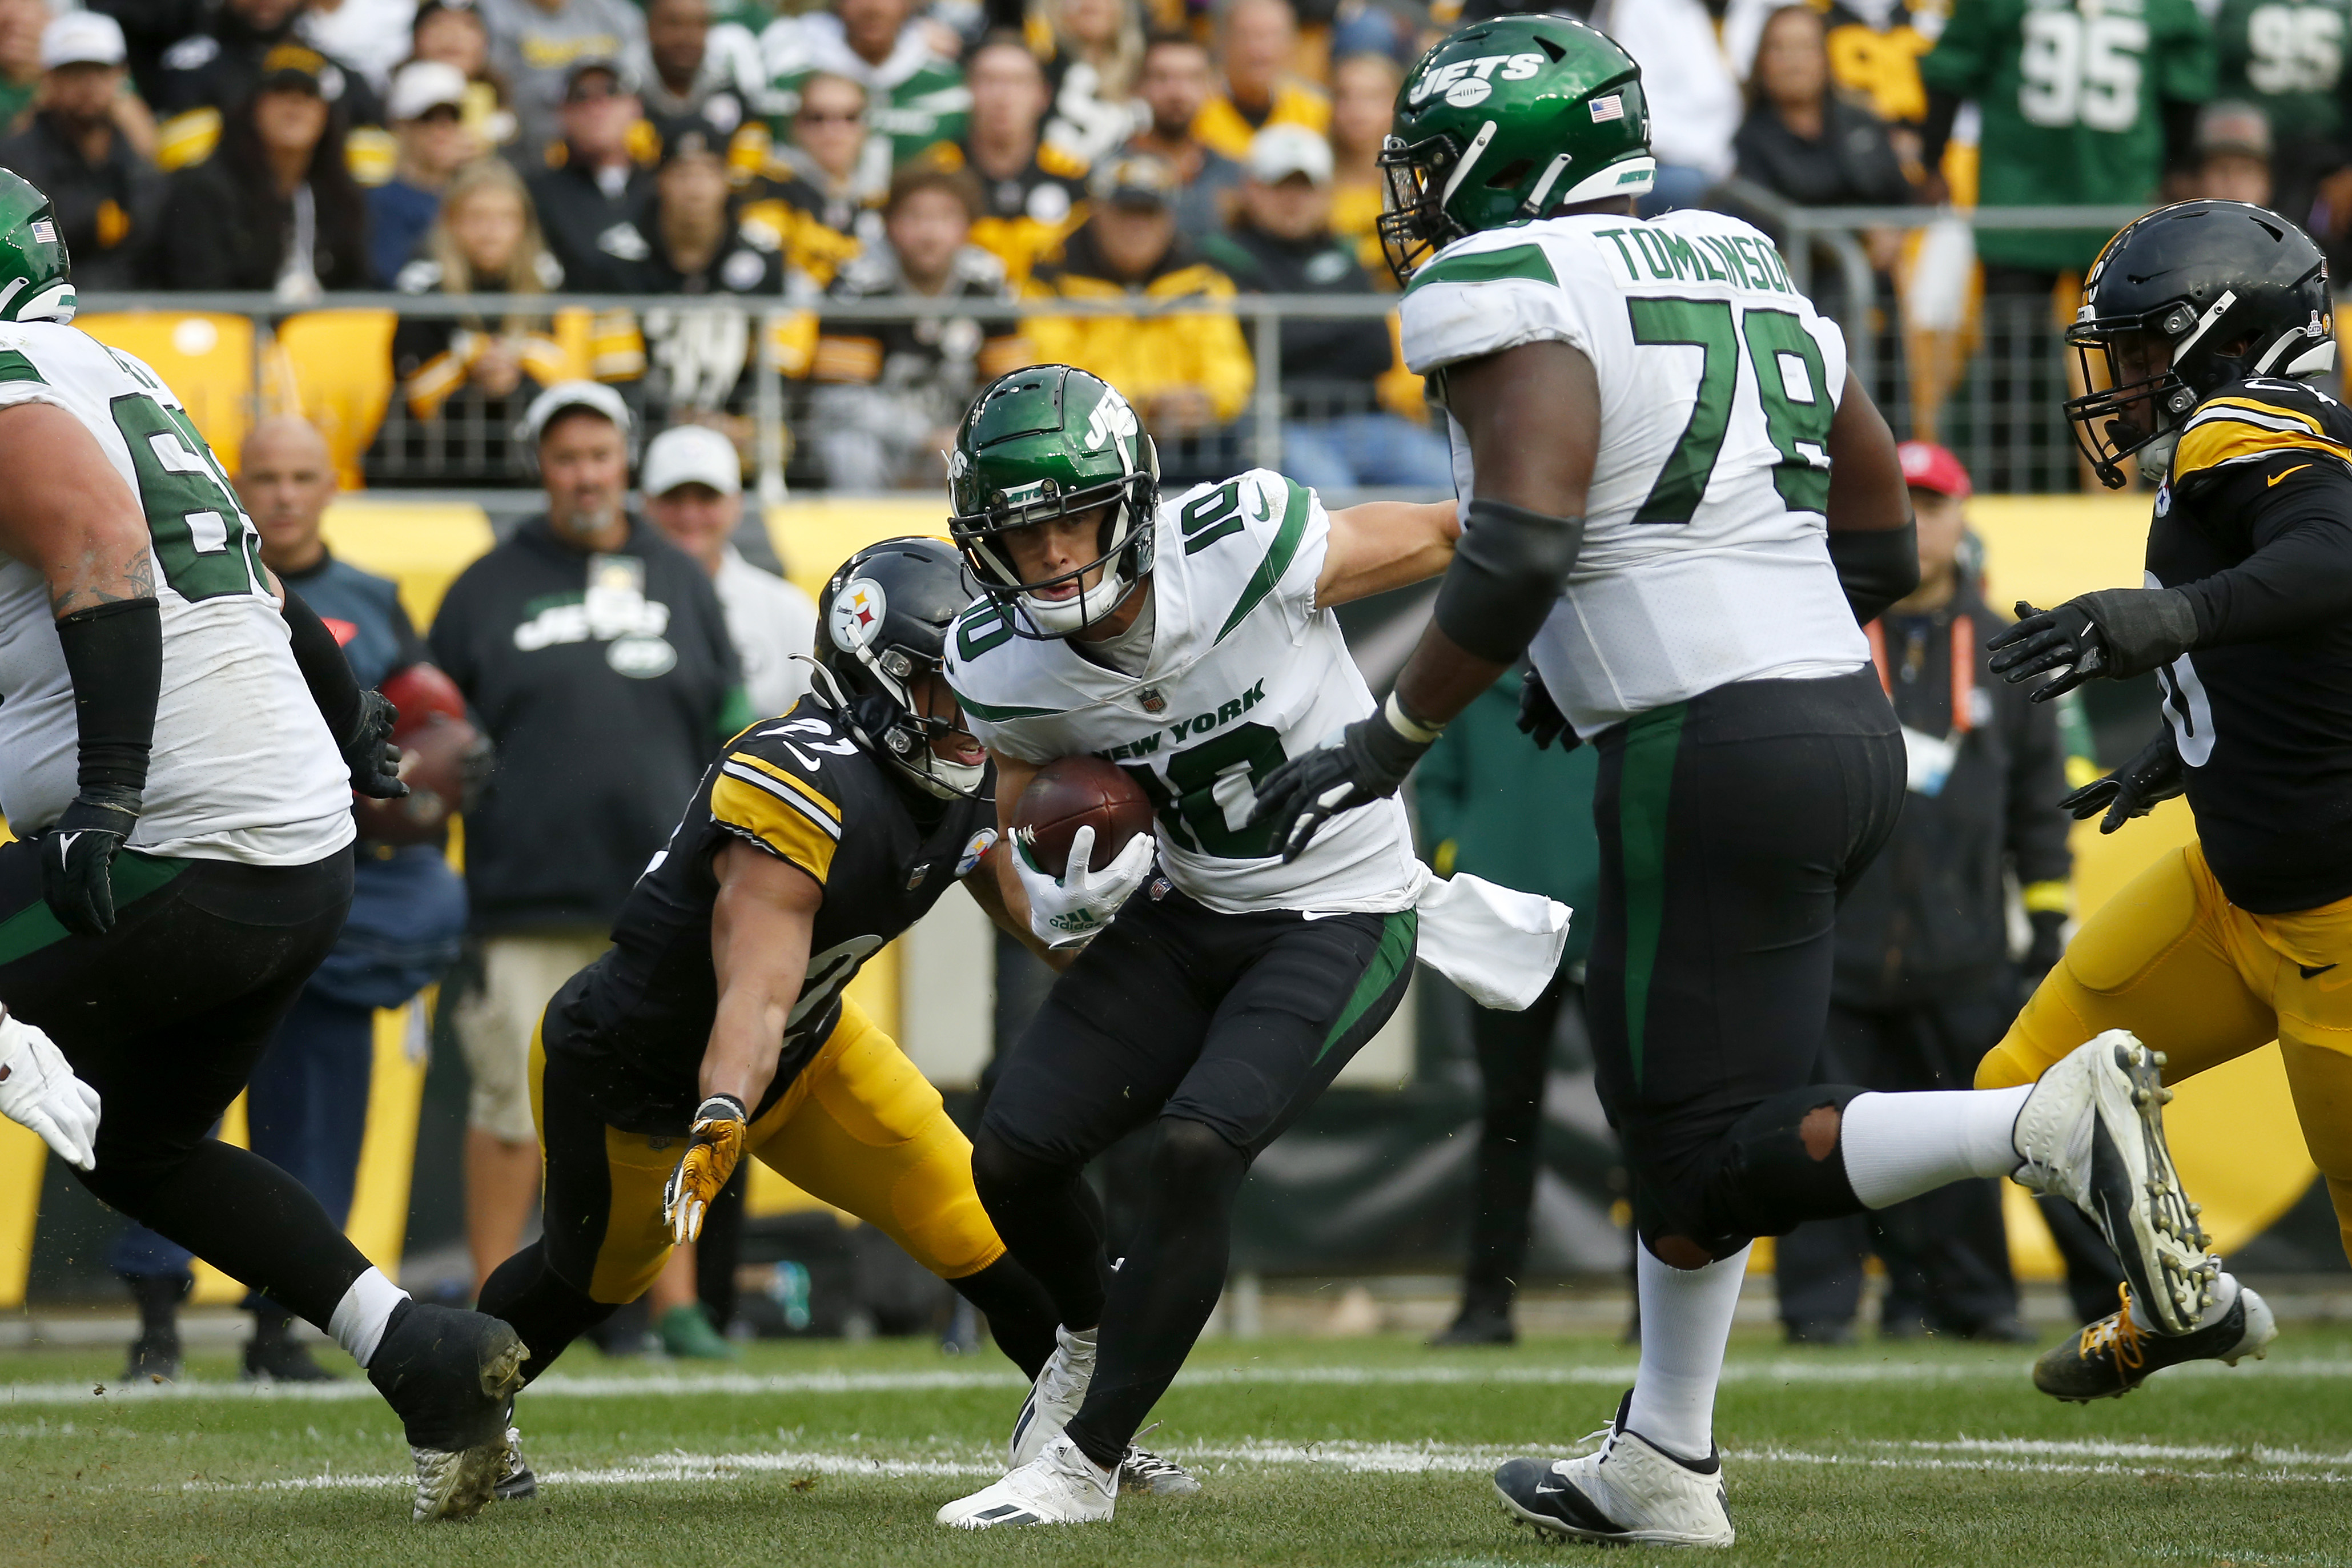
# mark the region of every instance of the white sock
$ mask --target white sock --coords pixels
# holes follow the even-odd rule
[[[1847,1104],[1842,1117],[1840,1144],[1849,1184],[1865,1206],[1875,1210],[1920,1195],[1959,1179],[2008,1175],[2021,1164],[2013,1142],[2014,1124],[2032,1085],[2002,1089],[1863,1094]]]
[[[2194,1328],[2202,1329],[2210,1326],[2227,1313],[2237,1300],[2240,1287],[2233,1276],[2226,1271],[2221,1273],[2213,1289],[2214,1304],[2200,1312]],[[2130,1301],[2129,1312],[2132,1321],[2144,1331],[2157,1333],[2164,1331],[2145,1313],[2137,1298],[2134,1296]]]
[[[1749,1248],[1697,1270],[1676,1269],[1656,1258],[1644,1244],[1637,1247],[1637,1286],[1641,1312],[1641,1355],[1625,1426],[1653,1445],[1680,1458],[1703,1461],[1712,1450],[1712,1408]]]
[[[328,1327],[330,1334],[363,1368],[367,1367],[398,1304],[409,1299],[409,1293],[392,1283],[378,1268],[371,1268],[355,1279],[336,1306]]]

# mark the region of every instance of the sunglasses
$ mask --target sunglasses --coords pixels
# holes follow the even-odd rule
[[[462,112],[457,105],[440,104],[428,109],[415,118],[418,123],[443,124],[457,124],[463,120]]]
[[[803,110],[795,118],[798,123],[813,125],[837,124],[856,124],[862,121],[862,111],[834,111]]]

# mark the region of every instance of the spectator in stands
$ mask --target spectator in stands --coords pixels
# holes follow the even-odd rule
[[[779,105],[787,116],[795,109],[802,87],[813,72],[845,77],[867,90],[866,112],[872,130],[889,142],[891,163],[902,163],[939,143],[962,140],[969,100],[956,62],[940,52],[940,28],[913,14],[911,0],[833,0],[832,8],[779,19],[763,32],[761,42]],[[786,127],[777,122],[771,129],[780,139]]]
[[[644,866],[667,837],[713,747],[751,719],[719,598],[704,570],[628,510],[630,412],[612,387],[574,380],[548,388],[526,416],[524,436],[536,448],[547,507],[459,575],[443,601],[429,634],[431,651],[486,726],[499,760],[466,821],[466,875],[473,931],[480,943],[479,974],[453,1003],[453,1019],[472,1079],[467,1141],[467,1236],[478,1282],[517,1248],[538,1191],[539,1154],[530,1093],[530,1039],[558,987],[605,950],[612,919]]]
[[[1088,221],[1038,266],[1024,293],[1032,299],[1199,300],[1212,308],[1143,316],[1037,317],[1029,321],[1030,344],[1040,361],[1073,364],[1108,380],[1129,397],[1160,446],[1163,470],[1175,479],[1223,477],[1239,458],[1231,426],[1247,405],[1254,379],[1253,362],[1235,319],[1223,306],[1234,295],[1233,281],[1203,260],[1179,232],[1172,205],[1179,186],[1173,170],[1157,158],[1130,154],[1117,158],[1096,171]]]
[[[477,0],[489,37],[489,59],[510,92],[520,128],[517,154],[525,169],[535,169],[571,132],[571,98],[578,74],[588,61],[603,62],[635,99],[635,86],[647,72],[646,24],[642,11],[629,0]]]
[[[1043,61],[1053,109],[1043,133],[1045,142],[1087,166],[1114,152],[1147,122],[1135,94],[1145,44],[1137,0],[1034,0],[1028,11],[1029,37],[1047,43]]]
[[[411,53],[416,0],[304,0],[294,29],[297,37],[325,55],[356,70],[380,98],[389,93],[392,73]]]
[[[1328,129],[1331,104],[1320,89],[1291,74],[1297,46],[1297,18],[1288,0],[1230,0],[1217,22],[1224,91],[1210,98],[1192,123],[1192,135],[1234,161],[1245,158],[1254,133],[1270,123],[1299,124],[1320,134]]]
[[[2021,995],[2011,958],[2005,879],[2014,877],[2034,936],[2025,966],[2038,976],[2058,959],[2070,897],[2069,816],[2054,804],[2068,787],[2058,710],[1997,679],[1986,663],[1986,634],[2006,619],[1986,605],[1961,558],[1969,478],[1957,458],[1941,447],[1910,441],[1899,451],[1917,523],[1921,585],[1866,628],[1877,670],[1904,728],[1909,789],[1891,838],[1838,907],[1830,1018],[1818,1079],[1887,1091],[1966,1089],[1979,1060],[2009,1027]],[[1881,1337],[1932,1331],[2006,1342],[2032,1341],[2018,1317],[1997,1181],[1962,1182],[1886,1209],[1801,1226],[1777,1247],[1780,1316],[1791,1342],[1840,1343],[1852,1340],[1866,1250],[1875,1250],[1887,1268]]]
[[[1333,231],[1355,244],[1358,257],[1380,288],[1393,287],[1376,231],[1377,219],[1385,204],[1385,179],[1377,162],[1392,119],[1395,101],[1402,79],[1402,68],[1389,55],[1359,52],[1338,60],[1332,68],[1332,120],[1329,141],[1334,153]]]
[[[175,172],[207,158],[222,135],[225,120],[238,113],[289,57],[280,47],[289,45],[312,62],[305,68],[316,79],[316,93],[332,112],[339,145],[353,157],[353,174],[375,180],[388,174],[393,158],[379,94],[358,71],[303,43],[294,35],[304,0],[224,0],[203,28],[173,44],[162,58],[153,108],[162,121],[157,162],[167,172]]]
[[[0,135],[14,132],[29,115],[43,79],[42,41],[50,17],[45,0],[0,0]]]
[[[1447,437],[1417,419],[1382,408],[1383,380],[1420,415],[1419,378],[1397,374],[1397,354],[1386,321],[1379,318],[1318,321],[1289,317],[1282,325],[1283,472],[1328,494],[1369,486],[1399,486],[1450,492],[1454,482]],[[1237,219],[1230,230],[1204,240],[1202,253],[1245,293],[1366,296],[1375,291],[1351,245],[1335,235],[1330,225],[1333,159],[1328,140],[1298,125],[1275,125],[1259,132],[1252,143]]]
[[[656,180],[651,256],[637,276],[636,291],[656,296],[731,294],[751,300],[782,296],[784,263],[777,244],[764,227],[746,227],[736,219],[723,136],[705,124],[678,130],[666,147]],[[647,369],[643,393],[646,406],[664,411],[670,421],[695,419],[724,428],[747,457],[755,438],[749,408],[754,394],[755,318],[747,310],[683,310],[654,303],[640,316]]]
[[[838,234],[866,243],[880,235],[879,212],[892,175],[888,139],[869,133],[866,122],[867,90],[855,79],[824,71],[802,77],[790,122],[791,141],[781,145],[765,172],[772,198]]]
[[[901,322],[826,322],[814,350],[808,436],[828,484],[835,489],[867,492],[941,483],[939,453],[951,447],[954,427],[979,386],[1028,362],[1027,345],[1015,317],[974,315]],[[831,297],[844,300],[950,297],[997,302],[1012,297],[1000,259],[967,242],[981,202],[971,174],[918,163],[897,175],[885,216],[885,239],[846,264],[832,287]]]
[[[412,423],[386,426],[386,469],[401,483],[493,483],[520,481],[528,476],[521,452],[511,448],[509,436],[532,397],[563,377],[568,357],[550,335],[547,319],[520,308],[524,301],[562,286],[563,271],[544,247],[538,221],[520,178],[502,160],[484,159],[465,167],[450,182],[419,256],[399,271],[397,287],[411,294],[505,294],[516,297],[519,308],[500,320],[404,317],[394,332],[393,354],[396,384]]]
[[[1765,20],[1748,90],[1748,110],[1734,142],[1738,175],[1803,206],[1901,205],[1915,197],[1885,125],[1870,110],[1833,91],[1823,20],[1809,5],[1794,4],[1779,8]],[[1864,235],[1873,266],[1883,274],[1892,268],[1901,243],[1901,231],[1879,227]]]
[[[652,250],[646,234],[653,198],[654,175],[635,157],[643,110],[627,67],[611,58],[583,58],[571,68],[561,108],[561,144],[551,154],[551,165],[528,176],[527,182],[549,248],[562,268],[568,288],[582,292],[633,291]]]
[[[436,61],[414,61],[401,68],[392,84],[388,106],[398,147],[398,161],[393,179],[366,192],[372,280],[379,287],[391,287],[431,226],[452,175],[480,151],[462,121],[467,82],[457,68]]]
[[[802,588],[751,563],[733,542],[746,521],[739,453],[727,437],[703,425],[681,425],[664,431],[648,445],[642,467],[641,488],[649,521],[670,542],[697,561],[713,582],[741,668],[744,689],[753,713],[766,717],[787,712],[808,689],[816,621],[815,604]]]
[[[369,280],[363,200],[346,163],[341,134],[320,87],[320,72],[332,68],[317,52],[299,43],[280,43],[266,55],[259,82],[247,103],[227,116],[216,150],[204,162],[171,175],[165,216],[166,241],[155,249],[159,282],[164,289],[267,291],[289,303],[315,300],[323,290],[364,288]]]
[[[203,28],[209,8],[205,0],[100,0],[87,8],[111,16],[124,31],[131,89],[143,102],[152,106],[160,101],[161,57],[173,45]]]
[[[2206,105],[2199,114],[2196,135],[2197,169],[2192,194],[2199,197],[2243,202],[2266,208],[2273,206],[2273,132],[2261,110],[2244,102],[2218,101]]]
[[[45,76],[40,105],[26,129],[0,142],[0,165],[21,175],[49,197],[61,238],[72,256],[75,282],[83,290],[131,289],[144,282],[149,256],[160,235],[165,193],[163,176],[135,147],[117,117],[138,101],[123,93],[125,48],[122,32],[111,16],[79,11],[49,22],[41,44]]]
[[[1601,858],[1590,808],[1600,769],[1594,747],[1532,747],[1517,725],[1521,672],[1514,669],[1484,691],[1449,727],[1415,772],[1414,805],[1425,857],[1440,875],[1477,874],[1562,900],[1574,911],[1555,980],[1532,1006],[1517,1014],[1471,1006],[1469,1030],[1483,1095],[1473,1186],[1474,1203],[1461,1303],[1453,1323],[1432,1342],[1445,1347],[1516,1342],[1512,1310],[1528,1249],[1545,1121],[1546,1089],[1557,1042],[1563,1037],[1586,1043],[1580,1067],[1590,1063],[1582,973],[1593,935]]]
[[[714,26],[712,0],[650,0],[646,11],[651,70],[641,87],[647,115],[666,141],[685,121],[698,121],[730,137],[744,122],[764,83],[755,37],[734,20]]]
[[[1208,145],[1194,132],[1214,92],[1215,80],[1209,49],[1188,34],[1171,33],[1153,36],[1147,45],[1139,74],[1139,95],[1148,124],[1129,142],[1127,150],[1158,158],[1175,174],[1179,187],[1173,206],[1180,233],[1204,235],[1223,226],[1228,203],[1243,174],[1238,161]]]
[[[1041,140],[1041,126],[1049,105],[1048,84],[1036,58],[1018,36],[1004,31],[986,37],[965,62],[971,103],[968,135],[961,149],[961,161],[976,174],[982,212],[972,226],[971,241],[999,258],[1014,284],[1025,279],[1038,258],[1060,243],[1084,217],[1086,164]]]
[[[2321,184],[2333,176],[2340,192],[2352,154],[2352,119],[2347,116],[2345,47],[2352,40],[2352,8],[2332,0],[2281,6],[2273,0],[2234,0],[2207,10],[2215,26],[2216,99],[2253,106],[2266,121],[2273,199],[2260,203],[2305,226],[2311,225]]]
[[[435,60],[453,66],[463,74],[467,83],[464,121],[476,141],[486,149],[503,146],[516,139],[518,127],[506,84],[490,64],[488,34],[480,13],[471,0],[425,0],[417,6],[412,35],[412,59]]]
[[[1654,189],[1639,201],[1643,216],[1698,205],[1709,187],[1731,173],[1734,163],[1732,142],[1740,122],[1740,92],[1706,0],[1611,0],[1593,18],[1643,68],[1643,84],[1650,112],[1651,143],[1658,164]]]

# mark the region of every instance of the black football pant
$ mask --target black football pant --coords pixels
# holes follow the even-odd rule
[[[102,1100],[94,1171],[74,1173],[100,1199],[325,1331],[337,1303],[369,1264],[304,1184],[257,1155],[215,1140],[210,1131],[241,1090],[311,973],[339,937],[352,896],[352,852],[348,847],[307,867],[273,868],[121,852],[111,868],[118,923],[99,938],[67,933],[42,900],[37,840],[0,846],[0,998],[16,1016],[44,1029]]]
[[[1517,1013],[1478,1007],[1472,1009],[1470,1027],[1482,1088],[1482,1113],[1474,1181],[1475,1208],[1465,1281],[1465,1309],[1507,1310],[1515,1297],[1529,1237],[1533,1198],[1539,1167],[1545,1091],[1556,1029],[1564,1005],[1581,1021],[1583,995],[1565,963],[1532,1005]]]

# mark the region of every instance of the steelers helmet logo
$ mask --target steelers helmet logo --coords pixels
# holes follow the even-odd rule
[[[829,631],[836,647],[853,650],[866,648],[879,634],[887,613],[887,599],[882,587],[871,578],[861,577],[851,580],[835,597],[830,610]]]

